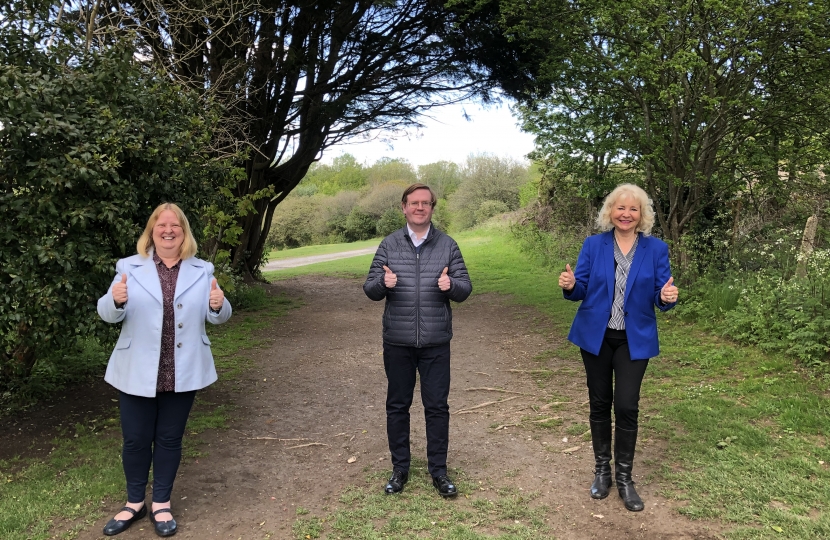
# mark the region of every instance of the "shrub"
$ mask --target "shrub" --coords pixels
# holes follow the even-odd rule
[[[269,247],[273,249],[293,248],[311,244],[314,238],[314,230],[313,221],[320,208],[319,199],[315,197],[298,197],[288,196],[275,210],[270,230],[266,242]]]
[[[363,210],[356,206],[352,210],[349,214],[345,222],[344,233],[347,242],[366,240],[373,237],[376,232],[376,218],[363,211]]]
[[[405,226],[406,221],[402,211],[398,208],[390,208],[385,212],[378,221],[376,227],[377,236],[384,237]]]
[[[495,216],[509,211],[507,204],[502,201],[495,201],[489,200],[483,202],[475,212],[475,219],[476,223],[481,223]]]
[[[498,201],[504,204],[509,211],[519,208],[519,188],[527,182],[527,168],[519,162],[487,155],[469,156],[463,172],[462,182],[458,188],[448,199],[449,209],[452,215],[452,223],[454,231],[469,228],[480,222],[477,213],[480,207],[487,201]]]

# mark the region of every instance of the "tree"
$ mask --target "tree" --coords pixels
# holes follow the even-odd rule
[[[58,41],[51,47],[43,46],[56,29],[49,24],[49,14],[15,2],[0,9],[0,117],[0,270],[0,379],[6,383],[27,376],[38,361],[101,328],[94,312],[94,301],[105,292],[113,276],[115,259],[135,253],[135,242],[153,208],[161,201],[176,201],[195,219],[213,191],[215,170],[206,151],[213,126],[200,98],[135,63],[132,48],[119,44],[102,51],[85,51],[84,41]],[[201,229],[196,218],[193,229]]]
[[[418,169],[418,177],[419,181],[430,186],[435,191],[437,199],[444,199],[454,192],[461,182],[461,174],[458,164],[448,161],[440,161],[419,166]]]
[[[522,101],[525,127],[537,135],[539,157],[577,177],[589,196],[634,172],[656,203],[658,222],[665,236],[677,243],[703,211],[728,199],[737,189],[753,184],[780,182],[779,167],[806,161],[803,153],[828,132],[829,94],[822,74],[830,71],[830,7],[827,3],[732,0],[625,0],[618,2],[583,0],[553,10],[547,1],[501,0],[502,32],[525,42],[525,50],[533,50],[535,40],[563,40],[573,48],[569,55],[539,51],[535,80],[512,93]]]
[[[108,35],[128,30],[138,32],[140,54],[165,67],[166,71],[224,104],[227,112],[220,138],[229,146],[242,145],[249,154],[243,165],[247,177],[235,187],[238,197],[273,186],[274,196],[254,202],[257,211],[241,218],[241,245],[233,249],[233,262],[250,276],[257,272],[275,208],[295,188],[322,151],[335,143],[380,129],[388,131],[416,123],[419,112],[467,96],[477,88],[472,67],[458,62],[467,52],[459,49],[455,14],[434,0],[335,1],[285,0],[213,0],[189,2],[134,0],[126,2],[102,1],[93,42],[105,42]],[[74,4],[69,13],[89,34],[90,18]]]
[[[448,199],[449,208],[452,213],[452,224],[454,229],[459,230],[471,227],[495,214],[496,210],[506,211],[518,209],[519,205],[519,189],[528,181],[528,170],[526,166],[514,160],[484,154],[469,156],[462,172],[462,181],[459,187]],[[478,212],[485,203],[488,209],[483,212]]]

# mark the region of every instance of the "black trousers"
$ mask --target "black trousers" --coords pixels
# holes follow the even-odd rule
[[[122,460],[127,486],[128,502],[137,503],[145,500],[145,493],[151,462],[153,467],[153,502],[162,503],[170,501],[173,484],[182,456],[182,439],[189,414],[194,402],[196,391],[182,393],[170,392],[160,392],[153,398],[134,396],[120,391],[120,411],[123,441]]]
[[[384,366],[388,382],[386,406],[388,442],[394,469],[408,472],[411,460],[410,445],[410,412],[416,380],[416,369],[420,376],[421,394],[424,410],[426,429],[428,468],[433,477],[446,474],[449,430],[449,414],[448,397],[450,385],[450,344],[423,348],[393,346],[383,343]]]
[[[590,421],[601,422],[610,420],[613,405],[617,427],[628,430],[636,430],[638,425],[639,402],[641,385],[649,360],[631,360],[625,330],[606,329],[602,345],[598,355],[594,355],[580,348],[586,373],[590,407]]]

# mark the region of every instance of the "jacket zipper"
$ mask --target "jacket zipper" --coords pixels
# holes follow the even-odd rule
[[[416,348],[419,347],[420,329],[420,264],[419,249],[416,253]],[[423,243],[420,245],[423,246]]]

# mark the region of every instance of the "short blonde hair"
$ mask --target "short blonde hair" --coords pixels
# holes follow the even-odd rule
[[[196,254],[198,247],[187,218],[179,206],[173,203],[162,203],[153,212],[148,220],[143,233],[137,243],[137,252],[144,257],[148,257],[150,248],[154,248],[153,235],[153,229],[161,213],[166,210],[173,212],[176,216],[182,228],[184,238],[179,255],[182,260],[192,257]]]
[[[596,219],[596,225],[599,230],[606,231],[613,228],[610,217],[612,208],[620,198],[627,197],[633,198],[637,203],[640,208],[640,220],[635,230],[649,236],[655,221],[655,214],[652,201],[643,189],[633,184],[625,183],[617,186],[605,199]]]

